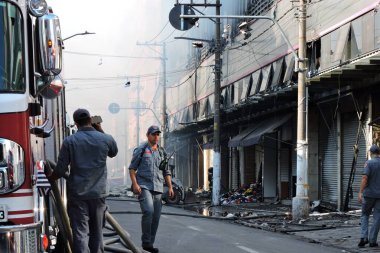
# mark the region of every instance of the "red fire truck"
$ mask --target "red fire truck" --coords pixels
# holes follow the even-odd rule
[[[64,89],[60,75],[62,63],[62,51],[63,45],[58,17],[52,13],[45,0],[0,0],[0,253],[21,253],[50,252],[54,251],[58,230],[54,213],[56,210],[49,184],[43,172],[46,160],[56,161],[59,149],[66,132]],[[59,187],[64,198],[64,183],[60,182]]]

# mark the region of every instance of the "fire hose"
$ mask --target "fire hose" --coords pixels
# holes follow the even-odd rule
[[[107,210],[105,213],[105,218],[108,223],[114,231],[112,235],[116,232],[116,234],[121,238],[114,238],[104,241],[104,250],[112,252],[131,253],[141,253],[146,252],[139,249],[132,241],[128,232],[124,230]],[[55,211],[55,216],[57,221],[58,227],[65,243],[65,248],[67,253],[72,253],[73,237],[72,231],[71,229],[68,215],[65,207],[56,181],[51,179],[47,177],[51,186],[53,197],[57,207]],[[50,176],[56,165],[54,162],[47,160],[45,168],[45,174]],[[122,249],[108,245],[120,241],[126,249]]]

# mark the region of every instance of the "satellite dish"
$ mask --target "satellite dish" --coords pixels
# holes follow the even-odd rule
[[[189,30],[191,28],[195,25],[198,19],[199,18],[184,19],[180,18],[180,15],[195,15],[195,13],[191,7],[187,5],[177,5],[172,8],[172,9],[169,14],[169,20],[171,24],[175,29],[183,31]]]

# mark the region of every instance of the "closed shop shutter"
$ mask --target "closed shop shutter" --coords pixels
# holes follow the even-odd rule
[[[229,179],[230,181],[229,174],[229,151],[228,144],[224,142],[222,142],[221,145],[221,190],[224,192],[228,191],[229,187]]]
[[[256,178],[255,161],[254,156],[255,158],[255,153],[254,146],[249,146],[244,148],[244,160],[245,164],[244,173],[245,182],[248,184],[255,182],[256,182]]]
[[[321,158],[320,163],[322,175],[322,201],[325,201],[335,205],[337,205],[338,197],[338,177],[337,154],[337,132],[336,123],[330,124],[330,128],[329,130],[324,122],[320,120],[319,143],[319,153]],[[333,121],[336,122],[336,120]]]
[[[342,191],[343,195],[343,201],[345,198],[349,179],[351,171],[354,154],[354,150],[353,148],[356,142],[356,138],[358,127],[358,118],[356,113],[347,113],[342,115],[342,157],[343,187]],[[366,143],[363,131],[360,131],[360,135],[358,145],[359,151],[356,166],[356,170],[352,189],[353,191],[353,198],[349,202],[349,208],[360,208],[360,205],[357,199],[361,181],[361,177],[363,169],[364,164],[366,160]]]
[[[290,149],[288,148],[282,148],[280,151],[280,171],[281,191],[281,197],[282,199],[289,198],[290,196],[290,179],[289,179],[292,168],[291,169],[290,156]]]
[[[289,149],[285,148],[282,148],[280,152],[280,177],[281,182],[289,182],[289,172],[291,168],[290,169],[289,156]]]
[[[236,148],[232,148],[231,151],[231,157],[232,161],[231,166],[232,186],[231,184],[232,189],[237,189],[239,186],[239,177],[238,170],[239,172],[238,161],[238,152]]]

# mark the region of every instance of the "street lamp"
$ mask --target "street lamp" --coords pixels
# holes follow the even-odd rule
[[[86,31],[82,33],[77,33],[70,36],[62,40],[63,41],[70,39],[73,37],[81,35],[90,35],[95,34],[97,33],[91,32]]]

